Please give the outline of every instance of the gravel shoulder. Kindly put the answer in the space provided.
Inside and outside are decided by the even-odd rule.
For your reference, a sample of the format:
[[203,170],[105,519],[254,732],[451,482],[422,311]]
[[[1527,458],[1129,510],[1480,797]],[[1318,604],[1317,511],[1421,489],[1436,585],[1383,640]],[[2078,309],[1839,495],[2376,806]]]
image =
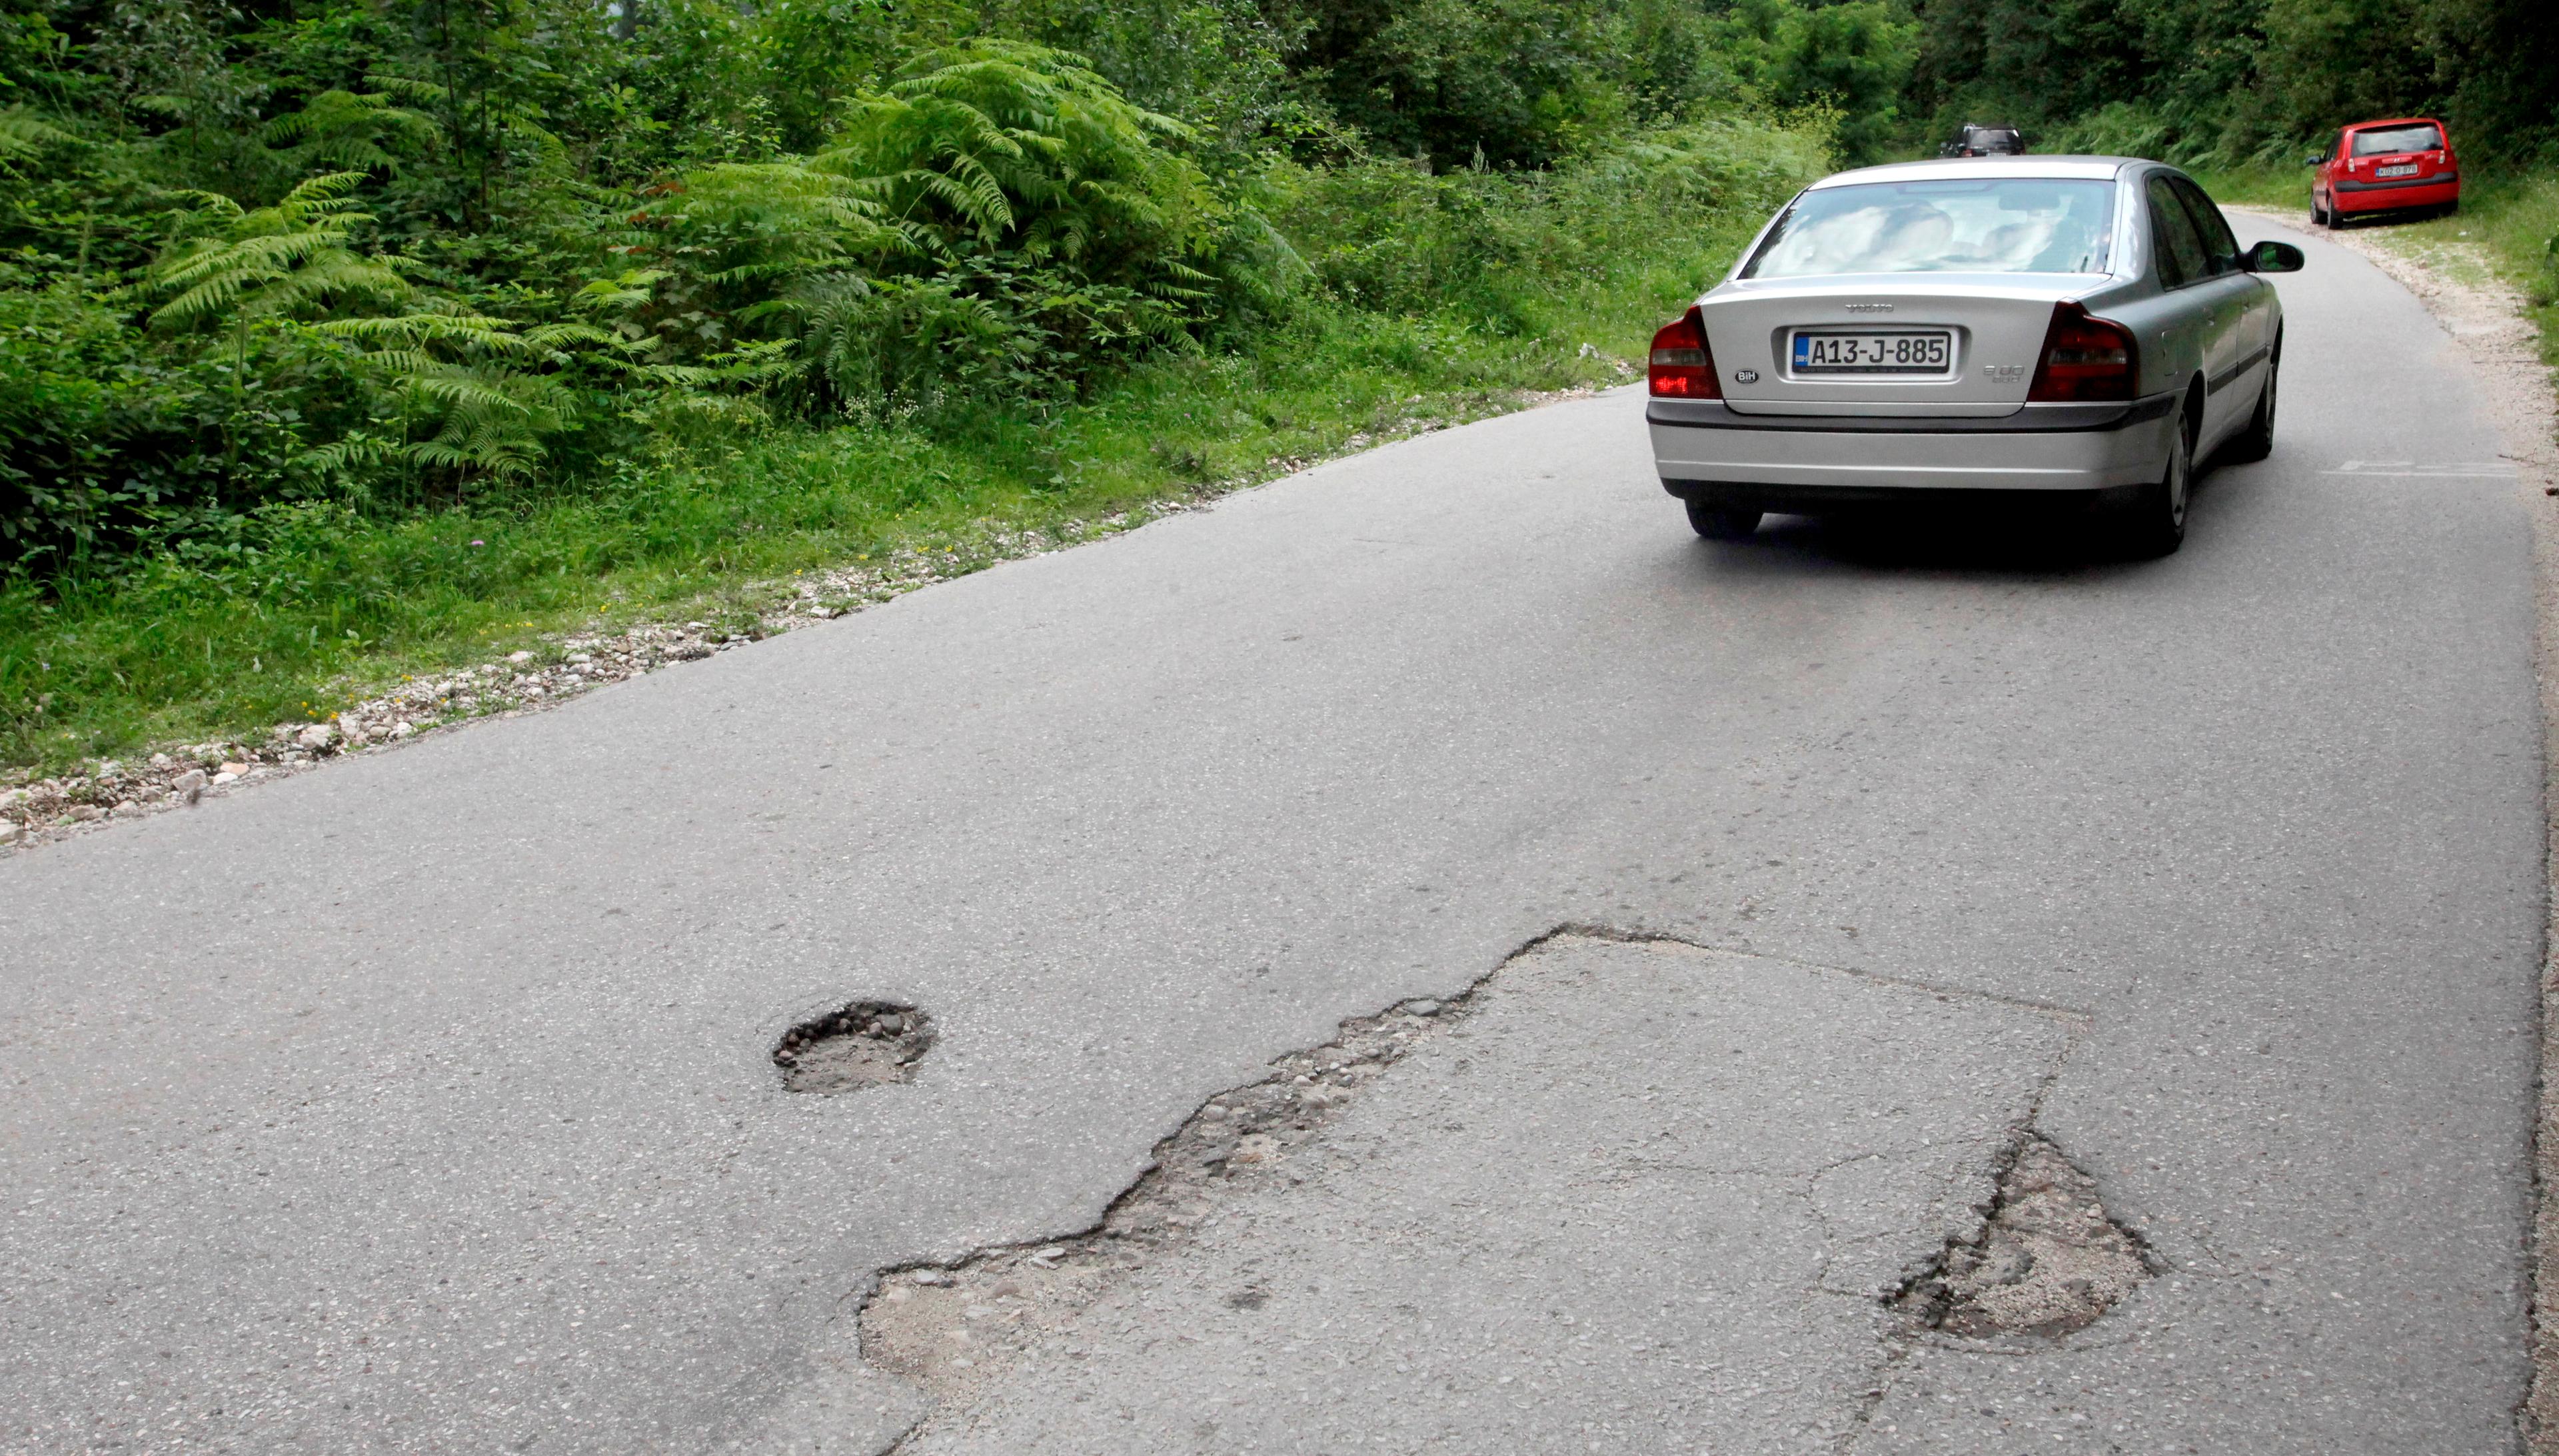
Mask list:
[[[2504,441],[2533,524],[2539,627],[2535,652],[2539,660],[2547,798],[2552,816],[2551,884],[2559,887],[2559,400],[2551,370],[2539,361],[2537,334],[2518,291],[2500,279],[2484,246],[2396,235],[2387,227],[2323,230],[2319,235],[2371,261],[2417,297],[2445,329],[2477,377],[2481,397]],[[2541,1086],[2535,1148],[2534,1381],[2523,1428],[2533,1456],[2559,1456],[2559,1094],[2546,1070],[2559,1060],[2559,963],[2548,957],[2547,946],[2559,944],[2559,893],[2554,893],[2542,971]],[[2295,215],[2245,210],[2262,220],[2305,231]]]

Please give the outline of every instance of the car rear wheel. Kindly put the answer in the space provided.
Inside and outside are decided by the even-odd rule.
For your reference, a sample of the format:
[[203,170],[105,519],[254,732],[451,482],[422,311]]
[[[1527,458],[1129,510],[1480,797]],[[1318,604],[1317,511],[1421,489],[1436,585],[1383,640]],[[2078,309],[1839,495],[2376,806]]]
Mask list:
[[1763,514],[1760,510],[1714,507],[1691,502],[1686,505],[1689,521],[1699,536],[1714,540],[1734,540],[1747,538],[1754,534]]
[[2193,435],[2190,405],[2182,403],[2176,416],[2171,456],[2161,480],[2138,491],[2128,513],[2126,543],[2134,555],[2159,558],[2178,551],[2184,535],[2192,473]]
[[2225,447],[2226,459],[2240,463],[2262,461],[2270,455],[2273,447],[2281,354],[2280,338],[2269,358],[2268,369],[2254,413],[2247,427]]

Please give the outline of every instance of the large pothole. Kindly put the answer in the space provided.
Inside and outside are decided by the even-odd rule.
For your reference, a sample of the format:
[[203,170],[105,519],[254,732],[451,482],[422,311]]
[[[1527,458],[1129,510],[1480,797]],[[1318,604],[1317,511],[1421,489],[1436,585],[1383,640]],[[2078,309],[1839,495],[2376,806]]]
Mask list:
[[[1426,999],[1405,1002],[1378,1016],[1344,1020],[1335,1041],[1277,1059],[1268,1078],[1215,1095],[1154,1149],[1151,1168],[1108,1210],[1099,1229],[1054,1241],[989,1249],[954,1265],[889,1271],[860,1315],[863,1359],[914,1381],[945,1399],[966,1395],[1005,1370],[1030,1346],[1066,1323],[1106,1285],[1192,1235],[1226,1198],[1264,1180],[1298,1181],[1290,1156],[1320,1133],[1362,1088],[1415,1047],[1445,1030],[1469,1009],[1462,998],[1454,1004]],[[1247,1286],[1229,1294],[1233,1308],[1253,1308],[1266,1295]]]
[[788,1092],[834,1093],[909,1080],[916,1062],[929,1050],[936,1035],[930,1017],[910,1004],[864,999],[798,1024],[785,1034],[771,1055]]
[[2151,1270],[2140,1241],[2106,1213],[2093,1180],[2043,1136],[2026,1134],[1998,1182],[1994,1206],[1979,1238],[1949,1246],[1936,1269],[1911,1284],[1897,1299],[1898,1306],[1922,1325],[1959,1337],[2060,1336],[2088,1327],[2148,1278]]

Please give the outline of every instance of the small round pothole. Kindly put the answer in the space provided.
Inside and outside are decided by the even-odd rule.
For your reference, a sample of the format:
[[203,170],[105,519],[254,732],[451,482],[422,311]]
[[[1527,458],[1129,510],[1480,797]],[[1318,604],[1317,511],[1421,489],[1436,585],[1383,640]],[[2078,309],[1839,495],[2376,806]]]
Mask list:
[[784,1034],[771,1056],[781,1073],[786,1092],[833,1093],[910,1080],[914,1066],[932,1046],[936,1034],[930,1016],[912,1005],[866,999],[797,1024]]

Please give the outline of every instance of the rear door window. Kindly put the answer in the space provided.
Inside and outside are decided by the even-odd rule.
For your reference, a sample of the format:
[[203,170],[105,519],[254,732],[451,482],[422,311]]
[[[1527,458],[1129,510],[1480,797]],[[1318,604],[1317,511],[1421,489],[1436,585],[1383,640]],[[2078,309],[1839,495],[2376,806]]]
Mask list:
[[2364,129],[2353,132],[2351,156],[2358,158],[2442,149],[2443,141],[2440,129],[2430,123],[2413,125]]
[[2172,186],[2183,202],[2194,224],[2207,258],[2209,273],[2216,275],[2236,271],[2238,267],[2239,245],[2225,218],[2198,186],[2189,180],[2181,178],[2173,181]]
[[2202,240],[2186,209],[2181,204],[2166,175],[2154,175],[2148,182],[2147,191],[2158,269],[2163,287],[2176,288],[2205,276],[2208,268]]

